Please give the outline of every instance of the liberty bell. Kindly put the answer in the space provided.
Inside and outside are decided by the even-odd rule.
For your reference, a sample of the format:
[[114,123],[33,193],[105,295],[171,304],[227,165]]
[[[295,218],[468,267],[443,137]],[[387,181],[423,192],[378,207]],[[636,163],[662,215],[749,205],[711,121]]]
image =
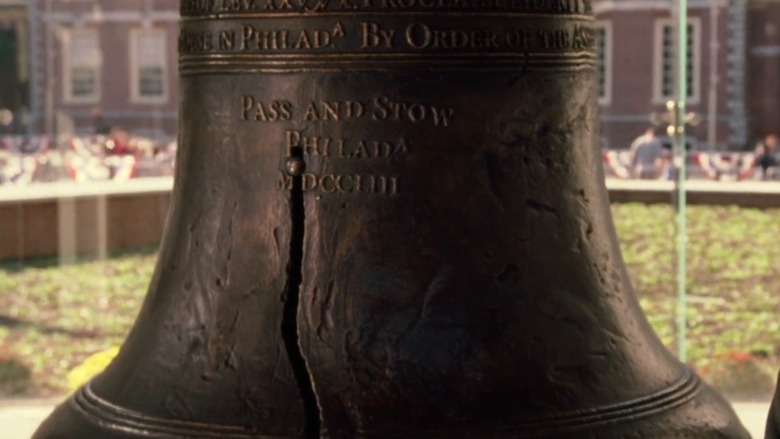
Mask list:
[[729,404],[664,349],[637,305],[616,243],[596,138],[594,24],[589,0],[182,0],[179,43],[181,86],[180,139],[173,202],[154,277],[137,321],[113,364],[59,407],[40,427],[34,439],[243,438],[749,438]]

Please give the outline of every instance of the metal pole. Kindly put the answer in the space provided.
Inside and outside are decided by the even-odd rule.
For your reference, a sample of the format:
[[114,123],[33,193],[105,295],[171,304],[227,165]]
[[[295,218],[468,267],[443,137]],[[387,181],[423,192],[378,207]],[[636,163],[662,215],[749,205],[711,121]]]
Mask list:
[[709,86],[708,109],[708,142],[710,150],[717,150],[717,115],[718,95],[717,91],[719,79],[718,59],[719,45],[718,41],[719,25],[719,14],[720,0],[711,0],[710,9],[710,65]]
[[674,137],[678,156],[678,208],[677,212],[678,232],[677,242],[678,252],[678,352],[679,360],[685,362],[687,358],[687,292],[686,288],[687,278],[686,260],[687,256],[687,217],[686,206],[687,202],[686,181],[687,174],[686,169],[687,156],[685,123],[686,117],[686,101],[688,93],[687,80],[688,44],[688,25],[687,0],[677,0],[677,56],[677,76],[676,80],[677,102],[676,133]]
[[29,2],[27,7],[28,9],[28,33],[27,35],[30,54],[28,61],[29,65],[28,82],[28,100],[29,112],[26,127],[26,135],[31,135],[37,131],[36,127],[39,123],[40,111],[40,106],[38,96],[38,80],[40,76],[38,65],[40,61],[40,50],[38,37],[39,33],[39,15],[40,6],[34,2]]
[[52,0],[46,0],[46,7],[43,21],[45,28],[46,40],[45,44],[46,48],[46,88],[45,109],[44,113],[45,121],[45,134],[52,137],[54,142],[54,63],[54,46],[55,42],[53,29],[52,12]]

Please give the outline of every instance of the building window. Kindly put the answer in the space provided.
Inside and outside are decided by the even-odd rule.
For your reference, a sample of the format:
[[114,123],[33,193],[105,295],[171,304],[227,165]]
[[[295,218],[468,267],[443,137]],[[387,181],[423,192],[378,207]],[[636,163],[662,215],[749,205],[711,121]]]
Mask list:
[[64,48],[63,55],[65,78],[65,100],[69,102],[95,102],[99,99],[100,91],[101,56],[98,35],[95,30],[72,30],[65,33],[63,38]]
[[166,38],[165,31],[160,29],[138,29],[132,33],[131,62],[133,75],[132,82],[132,98],[134,102],[143,103],[163,103],[167,101],[167,93]]
[[[675,98],[675,79],[677,74],[676,67],[676,34],[674,21],[667,19],[657,21],[656,28],[656,69],[654,89],[654,97],[657,104]],[[696,103],[699,99],[700,55],[700,23],[698,19],[693,19],[688,22],[687,32],[686,57],[687,75],[686,79],[687,99],[689,103]]]
[[596,83],[598,100],[600,104],[608,104],[611,99],[611,93],[612,41],[612,32],[611,23],[607,22],[597,22],[595,28],[595,45],[597,58],[596,73]]

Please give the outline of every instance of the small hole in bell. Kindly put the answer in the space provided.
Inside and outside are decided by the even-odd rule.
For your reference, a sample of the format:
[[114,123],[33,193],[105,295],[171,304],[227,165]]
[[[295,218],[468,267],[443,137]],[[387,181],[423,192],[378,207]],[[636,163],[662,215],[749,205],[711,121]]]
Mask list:
[[305,171],[305,162],[301,159],[296,157],[288,160],[287,165],[287,171],[290,175],[295,176],[301,176]]

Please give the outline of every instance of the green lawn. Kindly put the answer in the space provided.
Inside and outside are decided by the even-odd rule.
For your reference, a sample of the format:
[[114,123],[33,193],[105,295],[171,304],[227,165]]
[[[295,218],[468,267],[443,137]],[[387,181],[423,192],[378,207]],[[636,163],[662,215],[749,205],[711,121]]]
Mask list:
[[[761,210],[732,207],[697,206],[689,208],[688,271],[687,291],[690,296],[688,312],[688,360],[702,374],[724,390],[739,393],[734,387],[773,387],[774,370],[780,349],[780,210]],[[675,222],[674,213],[668,206],[616,205],[612,210],[625,262],[636,292],[651,323],[666,345],[676,352],[676,313],[677,299]],[[757,376],[758,368],[763,369],[761,376]]]
[[[2,385],[18,376],[10,364],[17,360],[31,372],[31,383],[25,392],[30,395],[55,395],[67,391],[66,374],[90,355],[120,344],[135,318],[152,274],[155,258],[154,249],[116,254],[106,261],[83,261],[75,265],[60,267],[52,260],[0,264],[0,396],[21,390],[16,386]],[[724,379],[717,372],[743,364],[759,365],[762,372],[757,379],[750,371],[747,377],[738,376],[737,385],[751,386],[751,380],[769,388],[766,370],[773,367],[780,343],[780,210],[758,210],[724,207],[691,207],[690,212],[689,289],[692,299],[689,311],[689,361],[704,375],[716,381]],[[668,206],[615,205],[613,211],[625,261],[638,294],[651,322],[666,344],[674,349],[676,322],[675,235],[673,211]]]
[[[33,384],[27,393],[43,396],[63,393],[67,388],[65,375],[88,356],[121,343],[137,314],[151,276],[155,260],[155,249],[116,255],[105,261],[84,261],[73,265],[60,267],[52,260],[35,261],[31,263],[13,263],[0,265],[0,345],[5,344],[11,346],[5,356],[14,355],[32,370]],[[3,371],[0,362],[0,382],[2,382]],[[0,350],[0,361],[4,354]],[[0,384],[0,394],[4,387]]]

